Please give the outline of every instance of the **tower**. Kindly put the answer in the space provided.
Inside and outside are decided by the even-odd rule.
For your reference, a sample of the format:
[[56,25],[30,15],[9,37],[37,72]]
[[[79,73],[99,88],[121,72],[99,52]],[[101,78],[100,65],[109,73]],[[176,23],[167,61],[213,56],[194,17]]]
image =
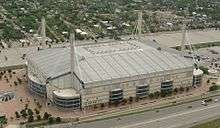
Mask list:
[[40,34],[42,38],[42,44],[45,45],[46,43],[46,22],[44,17],[42,17],[41,22],[41,30]]
[[182,38],[181,47],[181,51],[184,51],[185,50],[186,40],[186,32],[187,34],[186,24],[184,22],[182,29]]
[[71,59],[70,57],[71,65],[71,78],[72,82],[71,80],[73,86],[75,86],[75,76],[74,78],[75,74],[74,76],[75,70],[75,65],[76,67],[75,63],[76,65],[75,60],[76,62],[75,55],[75,35],[72,33],[70,33],[70,55]]
[[79,90],[80,90],[80,81],[79,76],[81,76],[81,74],[78,64],[78,59],[76,54],[75,43],[75,35],[74,33],[70,33],[70,57],[71,57],[70,59],[71,63],[70,61],[71,69],[71,82],[74,88],[74,89]]
[[198,1],[199,0],[195,0],[196,8],[197,10],[199,8]]
[[140,40],[142,32],[142,11],[139,11],[138,14],[138,24],[137,28],[138,32],[138,39]]

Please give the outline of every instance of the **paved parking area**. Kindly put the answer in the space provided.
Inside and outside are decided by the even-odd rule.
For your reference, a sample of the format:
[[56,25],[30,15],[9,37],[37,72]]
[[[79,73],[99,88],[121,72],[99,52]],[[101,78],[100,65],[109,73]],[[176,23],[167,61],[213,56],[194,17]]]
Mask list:
[[214,71],[214,70],[218,72],[216,73],[217,75],[220,71],[220,46],[215,46],[217,47],[203,48],[202,48],[197,51],[196,50],[196,54],[200,57],[199,65],[202,65],[206,67],[209,67],[209,69],[213,69],[213,73]]
[[[187,40],[193,44],[205,43],[212,42],[220,42],[220,30],[216,30],[210,29],[212,30],[193,30],[188,32],[187,35]],[[158,43],[169,47],[180,46],[182,41],[182,32],[171,32],[169,33],[157,33],[153,35],[153,37]]]

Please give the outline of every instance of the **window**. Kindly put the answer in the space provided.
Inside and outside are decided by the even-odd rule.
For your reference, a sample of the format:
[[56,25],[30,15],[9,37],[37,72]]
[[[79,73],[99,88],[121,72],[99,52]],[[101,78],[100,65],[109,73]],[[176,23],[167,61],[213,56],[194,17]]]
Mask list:
[[141,97],[146,97],[149,93],[149,86],[147,85],[140,85],[142,86],[137,86],[136,89],[136,97],[143,98]]
[[172,92],[173,88],[173,81],[165,81],[167,82],[162,82],[161,85],[161,92],[164,93],[168,93]]
[[201,86],[202,80],[202,76],[193,76],[193,85],[199,86],[200,84]]
[[117,89],[110,91],[109,98],[110,102],[121,102],[123,99],[123,90],[121,89]]

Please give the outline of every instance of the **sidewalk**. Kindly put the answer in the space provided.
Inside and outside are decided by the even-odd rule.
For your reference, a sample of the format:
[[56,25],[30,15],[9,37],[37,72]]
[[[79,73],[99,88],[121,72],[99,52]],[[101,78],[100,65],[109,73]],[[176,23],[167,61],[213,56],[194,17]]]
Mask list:
[[18,125],[9,125],[4,128],[20,128],[20,126]]
[[104,113],[96,114],[85,117],[81,117],[80,119],[80,123],[85,122],[89,122],[94,121],[101,120],[109,118],[112,118],[120,116],[124,116],[132,114],[139,113],[146,111],[149,111],[154,109],[158,109],[162,108],[167,107],[178,105],[199,100],[202,98],[207,98],[216,96],[220,95],[220,91],[214,91],[216,92],[211,92],[204,95],[202,97],[200,96],[189,97],[185,99],[181,100],[175,99],[168,102],[164,102],[164,103],[158,105],[158,104],[150,106],[142,106],[128,109],[124,110],[116,111],[108,111],[108,113]]

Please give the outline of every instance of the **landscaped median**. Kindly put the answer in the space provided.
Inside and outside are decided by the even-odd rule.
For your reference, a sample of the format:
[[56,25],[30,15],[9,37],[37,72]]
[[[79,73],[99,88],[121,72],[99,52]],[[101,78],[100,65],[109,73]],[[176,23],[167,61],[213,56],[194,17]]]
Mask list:
[[110,118],[114,118],[128,115],[133,114],[135,114],[152,110],[156,109],[160,109],[162,108],[174,106],[178,105],[195,101],[199,100],[208,98],[220,95],[220,91],[212,91],[214,92],[209,92],[209,93],[198,96],[193,97],[189,97],[185,99],[181,100],[176,100],[176,99],[169,101],[169,102],[158,105],[146,106],[142,106],[129,109],[124,110],[120,109],[121,110],[108,111],[108,113],[101,113],[87,116],[83,117],[80,117],[79,120],[80,123],[86,122],[90,122],[95,121],[102,120]]

